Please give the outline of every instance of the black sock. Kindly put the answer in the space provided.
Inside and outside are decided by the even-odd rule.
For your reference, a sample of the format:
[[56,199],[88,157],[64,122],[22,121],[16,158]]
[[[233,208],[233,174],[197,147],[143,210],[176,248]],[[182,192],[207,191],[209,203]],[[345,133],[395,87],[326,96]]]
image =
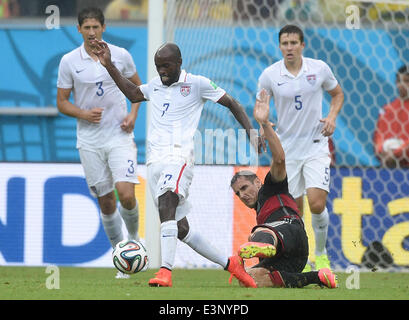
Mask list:
[[291,273],[283,271],[280,271],[280,273],[285,285],[285,287],[290,288],[301,288],[310,284],[321,284],[321,283],[318,276],[318,271],[307,272],[303,273]]

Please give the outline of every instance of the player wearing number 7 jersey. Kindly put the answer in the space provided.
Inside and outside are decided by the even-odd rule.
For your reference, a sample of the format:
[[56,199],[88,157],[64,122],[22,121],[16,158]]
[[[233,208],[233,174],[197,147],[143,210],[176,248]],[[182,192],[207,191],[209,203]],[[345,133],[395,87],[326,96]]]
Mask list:
[[[328,141],[328,137],[334,133],[337,115],[342,107],[344,98],[342,90],[330,68],[324,61],[303,57],[302,53],[305,46],[303,32],[299,27],[292,25],[287,25],[279,31],[279,47],[283,55],[283,59],[266,68],[259,77],[257,97],[264,88],[273,99],[277,116],[276,131],[282,143],[286,156],[286,167],[288,174],[289,191],[296,200],[299,209],[303,214],[303,196],[306,191],[309,206],[312,214],[312,225],[315,237],[316,269],[329,268],[330,264],[327,254],[326,247],[329,218],[326,203],[330,180],[330,155]],[[323,95],[324,91],[328,91],[332,98],[328,116],[323,118],[322,111]]]
[[[100,9],[94,8],[86,8],[78,14],[78,30],[81,34],[84,42],[81,46],[64,55],[59,65],[57,85],[57,105],[60,112],[66,115],[77,118],[77,146],[79,150],[80,158],[91,194],[97,198],[101,211],[101,217],[105,231],[113,247],[120,241],[124,239],[122,232],[122,219],[128,229],[128,238],[137,239],[138,223],[139,218],[138,205],[134,189],[138,182],[136,169],[137,163],[137,152],[135,144],[133,131],[139,104],[132,104],[131,112],[128,114],[125,96],[120,91],[106,70],[100,63],[96,55],[92,53],[92,40],[102,38],[102,34],[105,30],[104,16]],[[110,44],[113,55],[113,61],[124,76],[136,84],[141,83],[131,56],[125,49]],[[117,191],[120,205],[118,210],[114,187]],[[73,103],[68,99],[73,91]],[[119,273],[116,277],[127,277]]]
[[199,234],[190,228],[186,216],[190,210],[190,205],[188,201],[189,190],[193,175],[194,146],[193,140],[204,104],[208,100],[218,103],[228,108],[241,125],[245,128],[252,143],[257,149],[262,146],[262,138],[251,135],[252,126],[249,119],[242,106],[222,89],[205,77],[188,73],[181,69],[182,59],[179,47],[172,43],[166,43],[157,50],[154,59],[157,71],[159,76],[139,87],[126,80],[112,63],[109,46],[105,43],[98,40],[96,53],[118,86],[132,102],[150,100],[152,105],[147,141],[148,139],[147,151],[148,181],[160,218],[161,268],[154,278],[149,281],[150,286],[171,287],[172,283],[171,273],[175,258],[177,239],[181,240],[201,255],[222,266],[247,286],[255,288],[255,281],[245,272],[241,258],[237,256],[228,257],[221,253]]

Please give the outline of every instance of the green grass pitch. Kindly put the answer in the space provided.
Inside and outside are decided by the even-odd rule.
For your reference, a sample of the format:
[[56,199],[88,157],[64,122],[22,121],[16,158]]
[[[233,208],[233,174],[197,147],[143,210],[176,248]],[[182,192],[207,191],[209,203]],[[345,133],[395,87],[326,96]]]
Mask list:
[[[346,284],[351,274],[343,273],[338,273],[339,288],[335,289],[322,288],[312,285],[300,289],[278,288],[263,288],[253,289],[240,287],[234,278],[232,284],[228,283],[229,274],[225,271],[217,269],[196,270],[186,269],[174,269],[173,274],[173,288],[159,288],[149,287],[147,283],[157,270],[153,269],[133,275],[128,279],[115,279],[116,269],[106,268],[58,267],[59,284],[56,280],[58,276],[56,272],[47,273],[45,267],[9,267],[1,266],[0,271],[0,300],[169,300],[304,300],[409,300],[409,273],[360,272],[359,277],[359,289],[348,289]],[[50,285],[58,288],[50,289]]]

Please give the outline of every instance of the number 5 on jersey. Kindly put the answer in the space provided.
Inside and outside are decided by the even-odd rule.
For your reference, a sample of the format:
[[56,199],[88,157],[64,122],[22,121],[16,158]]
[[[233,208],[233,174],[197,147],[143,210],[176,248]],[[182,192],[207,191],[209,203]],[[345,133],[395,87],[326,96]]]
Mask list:
[[302,108],[302,106],[301,95],[296,95],[295,98],[295,109],[297,110],[301,110]]

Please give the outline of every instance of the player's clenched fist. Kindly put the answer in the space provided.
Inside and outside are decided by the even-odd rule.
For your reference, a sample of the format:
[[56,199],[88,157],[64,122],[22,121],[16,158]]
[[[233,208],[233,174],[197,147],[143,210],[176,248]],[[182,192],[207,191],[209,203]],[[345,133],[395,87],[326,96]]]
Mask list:
[[102,116],[103,110],[105,109],[97,107],[89,110],[88,111],[86,115],[86,120],[92,123],[100,123]]

